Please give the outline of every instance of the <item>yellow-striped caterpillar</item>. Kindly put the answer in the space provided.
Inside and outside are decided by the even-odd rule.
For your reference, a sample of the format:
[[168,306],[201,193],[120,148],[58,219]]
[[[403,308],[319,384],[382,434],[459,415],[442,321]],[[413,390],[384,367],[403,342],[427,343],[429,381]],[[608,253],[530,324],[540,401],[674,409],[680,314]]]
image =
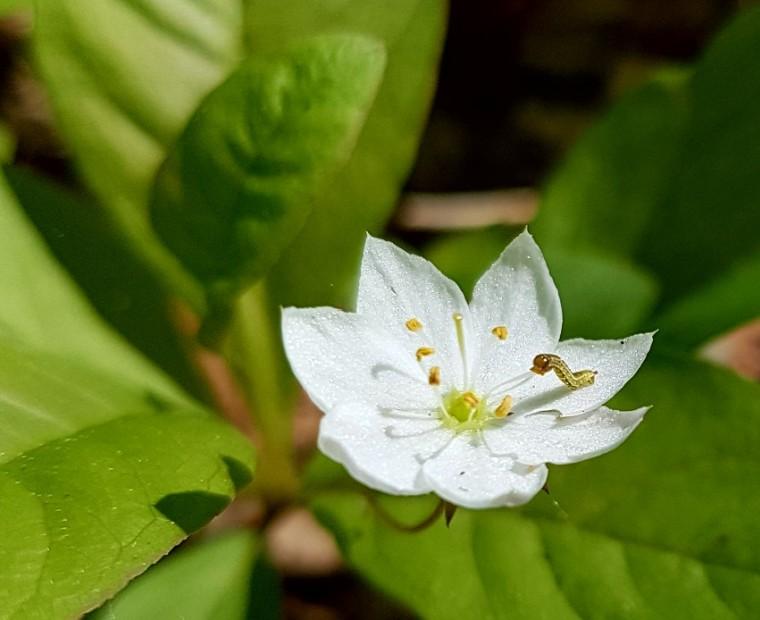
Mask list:
[[539,354],[533,360],[533,365],[531,371],[542,376],[548,372],[553,371],[562,382],[571,390],[575,390],[593,385],[597,371],[591,370],[584,370],[573,372],[559,356],[552,354]]

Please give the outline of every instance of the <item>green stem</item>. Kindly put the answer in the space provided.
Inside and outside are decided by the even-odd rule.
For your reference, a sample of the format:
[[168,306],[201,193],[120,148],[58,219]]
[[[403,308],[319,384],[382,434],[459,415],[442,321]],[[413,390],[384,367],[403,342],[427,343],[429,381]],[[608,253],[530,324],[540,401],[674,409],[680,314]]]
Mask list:
[[279,337],[279,315],[270,308],[264,285],[258,284],[244,293],[236,304],[225,349],[226,356],[237,374],[246,393],[256,426],[263,438],[255,484],[270,500],[279,501],[292,498],[296,493],[298,485],[293,457],[292,434],[292,412],[295,399],[293,384],[285,379],[289,376]]

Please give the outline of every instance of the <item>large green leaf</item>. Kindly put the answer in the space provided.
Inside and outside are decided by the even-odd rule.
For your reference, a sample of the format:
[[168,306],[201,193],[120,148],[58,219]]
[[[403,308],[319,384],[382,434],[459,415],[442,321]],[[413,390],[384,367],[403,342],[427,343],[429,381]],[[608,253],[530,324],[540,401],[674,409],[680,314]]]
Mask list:
[[149,192],[155,173],[165,156],[165,148],[173,142],[202,97],[225,78],[241,56],[241,3],[224,0],[60,0],[55,2],[38,2],[35,29],[35,48],[40,67],[58,116],[60,130],[76,157],[86,179],[102,201],[117,211],[126,223],[144,222]]
[[690,73],[670,71],[626,97],[580,141],[549,181],[534,230],[545,247],[592,248],[639,260],[663,281],[663,296],[667,301],[681,295],[758,248],[760,177],[754,164],[760,156],[760,111],[754,103],[760,93],[760,76],[754,65],[760,49],[760,8],[755,7],[740,15],[723,31]]
[[[760,611],[760,522],[754,517],[760,509],[760,493],[753,481],[760,472],[760,388],[727,372],[687,359],[666,357],[651,360],[614,404],[622,409],[650,403],[655,407],[625,445],[607,455],[587,462],[551,469],[551,491],[563,509],[557,509],[542,495],[524,509],[481,512],[458,511],[449,530],[441,522],[419,534],[402,533],[384,523],[361,495],[332,491],[314,503],[319,517],[334,531],[350,563],[366,577],[425,617],[442,619],[468,617],[501,618],[755,618]],[[410,524],[433,505],[428,497],[417,501],[398,499],[384,506]]]
[[65,0],[37,3],[34,46],[39,67],[48,89],[61,132],[85,179],[132,245],[134,252],[195,304],[201,304],[199,292],[173,256],[162,247],[148,225],[147,210],[150,187],[168,147],[175,139],[202,97],[225,78],[241,57],[241,4],[224,0],[169,0]]
[[663,313],[651,322],[661,330],[661,337],[671,343],[682,347],[691,348],[704,343],[711,338],[717,336],[760,316],[760,252],[753,257],[741,262],[719,278],[696,290],[691,294],[666,308]]
[[92,309],[61,267],[53,260],[37,233],[20,211],[4,180],[0,176],[0,333],[7,330],[26,343],[110,370],[129,380],[179,399],[184,398],[178,389],[109,329]]
[[[53,182],[26,169],[11,167],[4,170],[10,187],[19,203],[60,263],[73,278],[99,313],[137,348],[188,389],[198,391],[197,378],[187,358],[187,352],[169,315],[163,288],[156,279],[129,251],[119,233],[92,201],[70,192]],[[82,314],[93,315],[90,310],[80,309],[66,330],[58,330],[59,320],[65,306],[52,305],[47,312],[48,320],[54,327],[44,338],[54,345],[60,337],[71,338],[73,346],[80,347],[94,339],[104,340],[101,329],[83,318]],[[40,243],[40,250],[25,259],[37,273],[36,279],[52,279],[51,290],[62,286],[61,269],[45,256]],[[29,238],[32,234],[27,225],[7,226],[4,232],[14,238],[4,246],[9,250],[24,239],[15,256],[29,255],[33,243]],[[123,356],[108,355],[102,350],[93,350],[90,357],[112,363],[117,370],[123,369]],[[28,320],[41,317],[35,312],[18,318]],[[29,304],[39,305],[32,294]],[[23,293],[19,292],[17,301],[23,298]],[[114,341],[110,333],[106,340]]]
[[382,85],[350,161],[317,201],[304,229],[268,279],[277,304],[303,306],[345,302],[351,289],[365,232],[378,229],[389,216],[413,159],[435,82],[437,64],[442,44],[446,12],[446,0],[331,0],[313,3],[277,0],[259,0],[248,4],[248,29],[251,49],[255,52],[280,49],[295,39],[325,32],[353,31],[377,38],[386,45],[388,62]]
[[0,429],[0,496],[5,507],[0,514],[0,618],[69,618],[99,603],[221,509],[250,476],[251,448],[240,435],[204,412],[167,379],[105,326],[49,254],[29,223],[23,218],[4,182],[0,186]]
[[252,458],[250,444],[232,429],[193,406],[175,403],[156,393],[95,370],[73,359],[32,349],[5,338],[0,347],[0,425],[5,430],[0,439],[0,496],[6,508],[0,512],[0,605],[3,618],[68,618],[96,606],[222,509],[238,489],[251,479]]
[[210,289],[228,294],[239,290],[263,274],[299,232],[308,215],[313,200],[320,188],[325,188],[332,172],[348,159],[379,85],[385,62],[384,50],[378,42],[360,36],[334,35],[314,39],[283,54],[268,57],[254,56],[245,62],[199,106],[160,173],[152,203],[152,217],[160,236],[183,262]]
[[206,541],[201,541],[158,564],[135,581],[112,601],[105,604],[92,618],[104,620],[143,620],[151,618],[194,620],[242,620],[246,617],[249,595],[249,583],[258,548],[257,543],[249,532],[237,532]]
[[669,73],[625,97],[582,137],[551,177],[543,193],[538,215],[531,227],[542,246],[607,251],[612,254],[629,255],[635,251],[655,207],[671,179],[671,171],[678,154],[686,119],[685,74]]

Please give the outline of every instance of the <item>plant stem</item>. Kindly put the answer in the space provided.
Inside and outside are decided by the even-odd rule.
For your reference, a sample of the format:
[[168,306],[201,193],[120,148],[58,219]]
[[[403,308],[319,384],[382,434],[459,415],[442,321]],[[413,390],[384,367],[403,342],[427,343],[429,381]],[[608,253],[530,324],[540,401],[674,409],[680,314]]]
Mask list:
[[295,399],[292,381],[288,381],[289,374],[279,339],[279,319],[269,306],[264,284],[257,284],[242,295],[236,304],[225,348],[225,354],[240,381],[248,400],[255,423],[263,441],[260,450],[255,486],[260,491],[271,501],[280,502],[294,497],[299,486],[293,459],[292,432],[292,412]]

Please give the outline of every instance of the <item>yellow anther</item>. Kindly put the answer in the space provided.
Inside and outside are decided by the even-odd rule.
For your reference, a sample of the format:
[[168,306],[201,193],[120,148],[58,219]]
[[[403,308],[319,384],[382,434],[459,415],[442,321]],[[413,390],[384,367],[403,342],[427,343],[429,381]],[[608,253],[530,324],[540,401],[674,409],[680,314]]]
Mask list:
[[461,398],[463,402],[471,408],[477,407],[480,401],[480,400],[473,392],[469,391],[462,394]]
[[405,327],[410,331],[415,332],[421,330],[423,327],[422,323],[416,318],[411,318],[405,322]]
[[428,381],[430,385],[434,385],[435,386],[440,385],[440,367],[435,366],[430,369],[428,377]]
[[491,333],[497,338],[502,341],[506,340],[508,336],[508,330],[506,326],[496,326],[491,329]]
[[511,396],[507,395],[503,399],[494,412],[494,416],[497,418],[503,418],[509,415],[511,411],[513,400]]
[[415,356],[418,362],[422,360],[423,358],[435,354],[435,349],[431,347],[421,347],[417,349]]

